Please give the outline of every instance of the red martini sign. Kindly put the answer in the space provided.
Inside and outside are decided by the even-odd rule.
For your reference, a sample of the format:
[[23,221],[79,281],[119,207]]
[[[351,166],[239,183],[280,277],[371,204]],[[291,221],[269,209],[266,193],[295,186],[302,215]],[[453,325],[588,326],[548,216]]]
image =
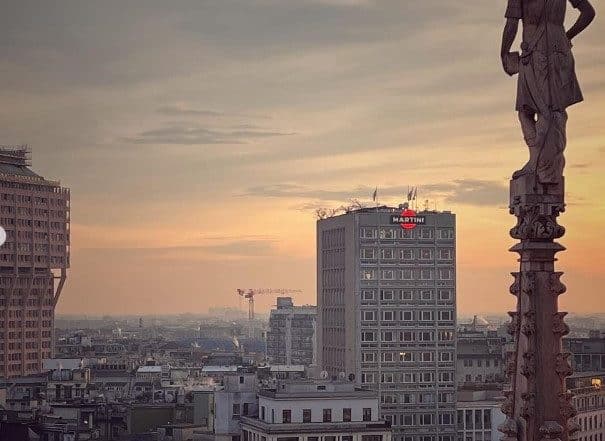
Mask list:
[[404,229],[408,230],[416,228],[417,225],[424,225],[427,219],[423,216],[418,216],[415,211],[408,208],[402,210],[401,215],[393,215],[391,219],[391,224],[398,224]]

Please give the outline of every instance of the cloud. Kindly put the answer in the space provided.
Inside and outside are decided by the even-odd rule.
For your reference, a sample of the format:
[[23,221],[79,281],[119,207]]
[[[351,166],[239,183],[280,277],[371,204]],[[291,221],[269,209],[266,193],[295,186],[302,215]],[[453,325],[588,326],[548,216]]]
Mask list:
[[244,144],[250,142],[255,139],[294,135],[296,133],[288,133],[266,130],[252,126],[244,126],[252,128],[219,129],[209,128],[197,125],[186,125],[172,125],[156,129],[144,131],[132,137],[128,137],[124,139],[127,142],[137,144],[157,144],[180,145],[235,144]]
[[220,111],[194,108],[186,106],[174,105],[166,105],[158,108],[157,112],[164,115],[181,117],[194,116],[222,118],[246,118],[269,119],[271,117],[264,115],[257,115],[245,113],[229,113]]
[[[506,203],[508,189],[506,185],[498,181],[465,179],[460,179],[449,182],[421,185],[420,189],[423,195],[441,198],[447,203],[480,206],[500,206]],[[310,202],[297,205],[298,209],[315,209],[321,206],[321,202],[339,202],[344,203],[353,199],[366,200],[370,198],[375,187],[365,186],[359,186],[349,190],[334,190],[316,189],[302,185],[290,183],[281,183],[262,186],[256,186],[248,188],[243,195],[265,197],[310,199]],[[392,186],[382,187],[378,186],[378,198],[399,198],[403,199],[408,190],[408,186]]]

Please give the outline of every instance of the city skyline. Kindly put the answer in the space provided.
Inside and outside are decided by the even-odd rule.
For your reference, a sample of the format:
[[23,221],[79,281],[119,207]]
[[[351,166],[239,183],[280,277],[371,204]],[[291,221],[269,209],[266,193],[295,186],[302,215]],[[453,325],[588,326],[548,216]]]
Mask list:
[[[458,5],[429,0],[413,5],[365,0],[312,0],[293,3],[262,0],[235,2],[186,2],[168,6],[162,2],[92,4],[66,1],[63,9],[21,1],[0,18],[4,57],[0,63],[4,107],[0,111],[3,144],[29,143],[33,151],[33,170],[50,179],[57,179],[72,190],[72,267],[57,313],[177,313],[239,304],[235,288],[285,286],[304,290],[295,303],[315,303],[315,207],[337,207],[353,197],[371,203],[372,192],[378,186],[378,202],[396,206],[404,200],[408,185],[419,185],[420,207],[425,197],[437,203],[437,209],[456,212],[458,227],[458,312],[502,312],[515,306],[508,292],[516,256],[505,251],[513,242],[506,233],[514,225],[506,209],[508,177],[524,147],[510,100],[515,88],[498,67],[498,44],[505,3],[495,7],[479,1]],[[605,220],[605,206],[602,202],[605,140],[599,111],[605,103],[605,58],[598,44],[605,27],[599,17],[590,32],[579,37],[575,55],[587,101],[570,109],[570,145],[567,151],[568,203],[575,208],[560,218],[568,231],[560,257],[568,293],[561,298],[561,310],[596,313],[605,276],[598,259],[605,240],[596,233]],[[275,299],[267,297],[256,303],[264,311]]]

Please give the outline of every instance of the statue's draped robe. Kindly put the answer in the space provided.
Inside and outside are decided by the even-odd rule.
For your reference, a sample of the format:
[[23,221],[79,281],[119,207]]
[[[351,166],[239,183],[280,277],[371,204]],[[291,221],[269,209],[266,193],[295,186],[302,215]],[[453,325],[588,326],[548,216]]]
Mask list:
[[[575,72],[575,64],[571,49],[571,44],[566,34],[564,27],[567,0],[509,0],[505,17],[523,20],[523,39],[521,59],[519,70],[516,106],[516,110],[526,115],[525,120],[532,120],[536,114],[536,122],[531,124],[530,130],[524,127],[524,135],[529,146],[539,152],[534,171],[539,182],[546,184],[553,184],[561,181],[565,163],[564,152],[566,145],[566,127],[567,117],[566,108],[583,100]],[[583,0],[570,0],[572,6],[577,7]]]

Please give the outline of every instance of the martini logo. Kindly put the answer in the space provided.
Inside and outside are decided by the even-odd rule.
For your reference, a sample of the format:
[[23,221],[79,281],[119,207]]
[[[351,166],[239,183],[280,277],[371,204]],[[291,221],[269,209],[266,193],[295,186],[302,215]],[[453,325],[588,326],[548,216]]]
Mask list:
[[407,230],[416,228],[417,225],[424,225],[426,222],[426,218],[423,216],[418,216],[415,211],[408,208],[405,208],[400,215],[393,215],[391,219],[391,224],[399,224],[402,228]]

